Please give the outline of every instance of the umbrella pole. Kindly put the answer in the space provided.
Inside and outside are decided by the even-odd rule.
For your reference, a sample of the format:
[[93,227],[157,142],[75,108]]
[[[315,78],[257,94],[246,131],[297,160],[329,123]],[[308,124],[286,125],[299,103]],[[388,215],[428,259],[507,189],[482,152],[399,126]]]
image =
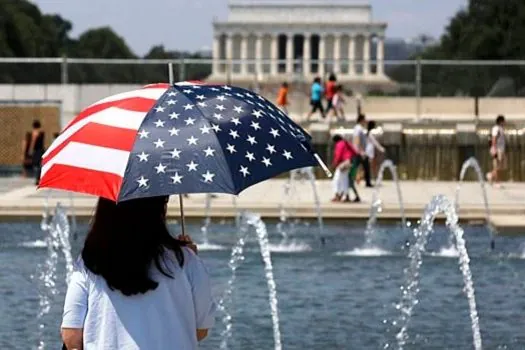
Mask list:
[[316,153],[315,152],[314,156],[321,167],[325,173],[327,177],[331,178],[332,177],[332,173],[331,172],[327,166],[322,160],[318,154]]
[[[180,213],[181,227],[182,235],[185,235],[185,218],[184,211],[183,194],[179,194],[179,201]],[[174,84],[174,77],[173,64],[171,61],[168,65],[169,85]]]

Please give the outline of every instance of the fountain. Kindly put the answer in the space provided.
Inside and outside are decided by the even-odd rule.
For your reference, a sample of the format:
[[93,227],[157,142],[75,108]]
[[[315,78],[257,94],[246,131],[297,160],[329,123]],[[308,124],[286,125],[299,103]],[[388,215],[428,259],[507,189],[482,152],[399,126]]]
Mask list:
[[419,291],[419,275],[422,262],[422,257],[429,235],[433,230],[434,221],[437,215],[441,213],[445,214],[447,226],[455,238],[456,246],[459,253],[459,265],[462,273],[465,286],[464,291],[468,300],[473,338],[473,345],[476,350],[481,350],[482,344],[479,322],[471,271],[470,272],[469,258],[464,237],[464,232],[458,223],[459,219],[454,205],[444,196],[438,195],[433,198],[426,208],[418,228],[414,229],[415,242],[410,248],[409,254],[410,262],[409,266],[405,271],[405,282],[401,289],[403,294],[400,302],[396,307],[401,313],[399,319],[391,324],[401,327],[396,337],[399,350],[403,349],[409,339],[408,332],[408,327],[414,308],[419,302],[417,298]]
[[323,246],[325,242],[324,233],[324,226],[321,205],[316,183],[316,178],[312,167],[307,167],[305,168],[297,169],[290,171],[290,175],[283,187],[283,197],[280,206],[280,221],[277,227],[279,233],[282,235],[283,241],[285,241],[289,238],[289,234],[284,228],[285,223],[289,221],[292,215],[286,210],[286,206],[291,207],[294,203],[289,202],[296,202],[300,199],[296,197],[297,193],[297,189],[296,180],[302,180],[306,178],[309,182],[311,186],[313,194],[318,226],[319,227],[318,236],[319,240]]
[[[485,209],[485,224],[490,235],[491,242],[490,245],[492,251],[495,247],[495,229],[491,223],[491,215],[483,173],[478,162],[476,158],[472,157],[464,162],[461,169],[459,178],[459,182],[456,189],[455,198],[455,203],[456,211],[459,212],[459,199],[461,187],[462,184],[467,171],[471,168],[474,169],[481,187]],[[453,242],[450,242],[452,246]]]
[[384,160],[379,169],[374,190],[372,197],[372,204],[370,210],[369,218],[367,222],[365,233],[365,248],[370,248],[373,244],[373,239],[375,235],[375,227],[378,215],[382,210],[382,202],[379,196],[384,176],[384,172],[388,169],[391,174],[396,187],[399,204],[402,226],[403,230],[407,227],[402,194],[398,178],[397,169],[393,162],[390,160]]
[[[204,214],[205,218],[203,224],[201,228],[202,237],[202,241],[199,245],[200,250],[218,250],[223,249],[223,246],[210,243],[208,235],[209,227],[211,223],[211,206],[212,194],[207,193],[205,201],[205,209]],[[236,197],[232,195],[232,205],[236,214],[235,217],[235,223],[237,228],[239,228],[239,215],[238,213]]]
[[68,219],[67,210],[58,202],[51,218],[48,208],[44,212],[41,224],[41,228],[46,234],[45,239],[47,250],[47,257],[43,266],[39,266],[40,273],[39,278],[40,282],[39,295],[39,311],[37,317],[39,321],[39,342],[38,349],[45,349],[46,345],[43,339],[43,334],[45,327],[45,316],[49,313],[51,306],[57,301],[55,300],[59,292],[56,286],[57,274],[57,269],[59,257],[59,250],[63,254],[65,262],[66,274],[65,279],[67,284],[73,271],[73,261],[71,251],[71,246],[69,240],[71,226]]
[[244,257],[244,248],[247,236],[249,232],[249,227],[253,227],[256,232],[262,259],[264,263],[265,276],[267,281],[269,296],[269,302],[271,313],[273,328],[274,346],[275,350],[281,350],[282,348],[278,308],[278,303],[276,285],[274,277],[268,238],[268,233],[265,225],[260,216],[252,213],[243,213],[241,219],[241,223],[239,231],[239,237],[237,242],[232,250],[229,265],[232,274],[227,284],[227,288],[218,304],[220,309],[224,314],[222,320],[224,325],[224,329],[221,333],[222,338],[220,348],[223,350],[228,349],[228,342],[232,335],[232,317],[229,310],[232,305],[232,296],[234,289],[236,277],[236,271]]

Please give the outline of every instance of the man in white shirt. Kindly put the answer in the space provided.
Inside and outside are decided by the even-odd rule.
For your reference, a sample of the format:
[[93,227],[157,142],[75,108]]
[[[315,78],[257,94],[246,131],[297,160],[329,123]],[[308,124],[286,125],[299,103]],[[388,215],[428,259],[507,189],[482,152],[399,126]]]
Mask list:
[[504,116],[501,115],[496,118],[496,123],[491,130],[490,141],[490,154],[492,158],[493,162],[493,171],[487,174],[487,178],[490,184],[496,184],[496,186],[501,187],[498,182],[499,182],[499,172],[505,168],[506,164],[505,147],[506,147],[505,140],[505,135],[504,130],[505,120]]
[[365,177],[366,187],[373,187],[371,183],[370,165],[369,160],[366,154],[367,140],[367,135],[366,124],[367,126],[366,116],[363,114],[359,114],[357,119],[357,123],[353,130],[353,143],[361,158],[361,163],[363,167]]

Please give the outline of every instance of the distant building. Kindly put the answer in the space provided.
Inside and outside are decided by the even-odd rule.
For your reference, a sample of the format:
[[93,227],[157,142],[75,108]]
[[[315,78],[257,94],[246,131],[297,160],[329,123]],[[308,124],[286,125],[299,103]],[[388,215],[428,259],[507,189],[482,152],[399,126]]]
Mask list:
[[388,81],[384,73],[384,40],[387,23],[372,21],[372,6],[333,0],[329,2],[320,0],[314,1],[229,1],[229,15],[225,21],[214,21],[213,64],[211,80],[223,80],[230,78],[236,81],[279,81],[299,76],[308,80],[316,76],[324,77],[331,72],[336,73],[341,81],[365,83]]

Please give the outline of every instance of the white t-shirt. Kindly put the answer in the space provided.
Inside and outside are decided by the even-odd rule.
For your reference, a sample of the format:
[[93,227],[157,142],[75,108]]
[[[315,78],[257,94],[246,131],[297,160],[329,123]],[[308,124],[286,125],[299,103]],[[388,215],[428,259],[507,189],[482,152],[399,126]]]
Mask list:
[[492,137],[496,137],[496,146],[495,144],[496,149],[501,151],[505,150],[505,141],[504,128],[499,125],[495,125],[492,129],[491,133]]
[[355,137],[358,137],[360,141],[360,148],[358,148],[358,145],[354,142],[353,141],[354,145],[359,152],[362,148],[362,150],[365,151],[367,146],[367,134],[365,130],[361,124],[356,124],[353,130],[353,139],[355,139]]
[[189,249],[184,248],[184,266],[180,267],[173,252],[166,252],[164,258],[166,268],[174,278],[170,278],[162,274],[155,268],[151,268],[151,277],[159,284],[156,289],[139,295],[127,296],[116,290],[111,291],[103,277],[94,274],[85,268],[81,261],[72,275],[66,296],[62,324],[62,328],[83,328],[83,338],[84,350],[120,349],[125,350],[147,349],[152,350],[193,350],[198,349],[196,329],[210,329],[213,325],[216,305],[213,301],[208,273],[200,258]]

